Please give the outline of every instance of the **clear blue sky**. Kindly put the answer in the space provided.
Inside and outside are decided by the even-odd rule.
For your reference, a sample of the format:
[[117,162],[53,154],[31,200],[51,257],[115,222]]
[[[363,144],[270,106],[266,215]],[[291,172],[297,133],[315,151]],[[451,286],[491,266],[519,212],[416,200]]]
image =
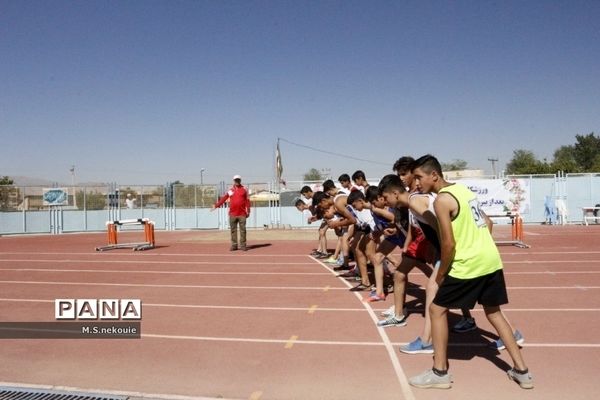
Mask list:
[[329,168],[333,176],[363,168],[369,178],[383,176],[399,156],[432,153],[442,161],[465,159],[471,167],[491,170],[489,157],[498,158],[501,170],[516,149],[527,149],[548,160],[559,146],[574,143],[576,134],[600,133],[600,1],[253,1],[0,1],[0,174],[32,176],[70,183],[69,167],[75,164],[77,181],[115,181],[121,183],[161,183],[177,179],[187,183],[200,182],[200,169],[205,167],[204,182],[229,181],[233,174],[242,174],[246,181],[266,181],[274,175],[274,149],[277,138],[383,163],[375,164],[322,154],[286,143],[281,144],[285,179],[298,180],[309,168]]

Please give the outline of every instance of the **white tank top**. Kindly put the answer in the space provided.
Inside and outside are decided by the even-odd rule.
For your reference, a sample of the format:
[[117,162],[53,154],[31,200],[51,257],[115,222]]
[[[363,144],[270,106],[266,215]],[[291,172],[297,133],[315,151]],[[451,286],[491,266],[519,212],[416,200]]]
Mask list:
[[[414,192],[409,195],[409,202],[411,198],[418,196],[421,197],[428,197],[429,199],[428,209],[435,217],[434,202],[437,195],[434,193],[430,193],[426,194],[417,192]],[[427,224],[426,220],[422,216],[415,213],[411,210],[409,210],[410,221],[412,226],[420,227],[420,224]]]

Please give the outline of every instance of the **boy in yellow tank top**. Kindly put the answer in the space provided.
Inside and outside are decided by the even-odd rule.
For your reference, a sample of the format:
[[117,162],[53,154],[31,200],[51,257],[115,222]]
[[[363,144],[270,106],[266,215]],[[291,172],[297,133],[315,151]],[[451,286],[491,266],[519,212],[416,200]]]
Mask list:
[[434,364],[432,369],[410,379],[409,383],[415,387],[426,388],[451,388],[452,378],[448,371],[447,347],[448,343],[448,322],[447,317],[449,308],[473,308],[476,302],[481,304],[489,321],[498,333],[514,363],[514,367],[507,372],[509,377],[525,389],[533,388],[533,380],[524,361],[509,324],[504,317],[500,309],[500,305],[508,303],[508,299],[500,255],[488,228],[492,223],[481,210],[475,194],[463,185],[450,183],[444,180],[439,161],[430,154],[416,160],[414,172],[420,191],[438,193],[434,206],[438,221],[441,249],[441,263],[437,279],[439,288],[430,310],[434,351]]

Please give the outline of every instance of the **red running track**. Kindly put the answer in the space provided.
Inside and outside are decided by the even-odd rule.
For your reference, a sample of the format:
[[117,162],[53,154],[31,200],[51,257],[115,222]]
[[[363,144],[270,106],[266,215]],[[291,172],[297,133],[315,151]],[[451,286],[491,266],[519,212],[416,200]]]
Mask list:
[[[181,396],[213,398],[248,399],[475,399],[593,399],[599,387],[595,377],[600,367],[600,341],[596,332],[600,327],[600,227],[525,227],[526,241],[532,248],[501,247],[511,303],[504,308],[513,325],[525,334],[524,356],[535,378],[536,388],[526,392],[505,377],[511,358],[485,347],[496,336],[479,308],[473,311],[480,329],[464,335],[451,334],[450,362],[455,384],[449,391],[415,389],[408,386],[405,379],[431,367],[431,356],[399,354],[398,346],[415,338],[422,328],[423,275],[411,273],[412,285],[407,298],[412,313],[405,328],[377,329],[374,322],[380,311],[392,304],[392,299],[370,306],[348,290],[348,283],[336,277],[327,266],[307,256],[314,241],[263,241],[246,253],[230,253],[226,242],[197,240],[198,232],[157,233],[159,248],[144,252],[125,250],[98,253],[93,250],[105,240],[102,234],[0,237],[0,320],[5,321],[53,321],[55,298],[140,298],[143,302],[142,339],[132,340],[3,339],[0,343],[0,378],[7,383],[60,386],[170,398]],[[457,320],[457,314],[451,314],[451,323]]]

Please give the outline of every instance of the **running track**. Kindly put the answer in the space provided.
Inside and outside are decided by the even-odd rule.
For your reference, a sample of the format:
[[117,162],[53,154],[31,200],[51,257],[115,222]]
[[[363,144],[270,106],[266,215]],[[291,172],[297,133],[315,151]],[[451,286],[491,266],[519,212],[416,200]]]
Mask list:
[[[536,389],[526,392],[505,377],[511,358],[484,347],[496,337],[479,308],[474,311],[480,330],[462,335],[451,335],[450,363],[455,382],[451,391],[413,389],[407,385],[407,378],[431,367],[431,356],[399,354],[398,346],[417,337],[422,325],[423,276],[412,273],[408,304],[412,312],[408,327],[379,329],[373,325],[381,310],[390,306],[392,299],[370,306],[348,290],[348,283],[336,277],[326,266],[307,255],[315,241],[259,240],[259,232],[249,232],[250,244],[256,246],[246,253],[230,253],[226,242],[200,240],[204,232],[157,232],[158,249],[142,252],[124,250],[96,253],[93,248],[104,243],[104,234],[0,237],[0,320],[5,321],[53,321],[55,298],[141,298],[143,302],[142,340],[0,340],[0,380],[9,384],[57,386],[158,398],[297,399],[510,399],[593,399],[600,389],[597,377],[600,366],[600,226],[526,227],[526,240],[532,248],[501,247],[511,303],[504,309],[511,322],[525,334],[524,356],[535,378]],[[451,323],[457,321],[457,314],[451,314]]]

